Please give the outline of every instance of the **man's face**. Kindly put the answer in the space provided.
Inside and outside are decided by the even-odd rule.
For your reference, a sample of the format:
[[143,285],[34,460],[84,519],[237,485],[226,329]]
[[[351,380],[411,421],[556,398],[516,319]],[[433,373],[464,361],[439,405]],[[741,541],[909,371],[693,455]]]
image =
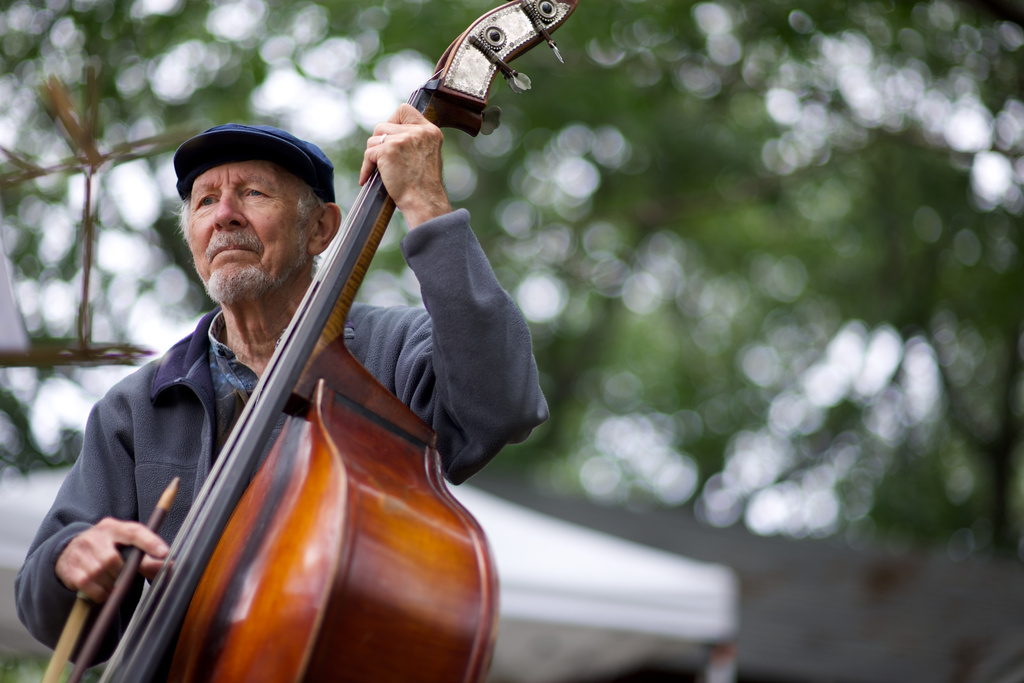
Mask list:
[[277,165],[266,161],[244,161],[221,165],[204,172],[195,181],[190,200],[188,239],[197,270],[213,300],[228,304],[259,299],[283,286],[294,284],[304,289],[308,281],[311,257],[307,252],[304,226],[299,226],[299,199],[304,193],[303,182]]

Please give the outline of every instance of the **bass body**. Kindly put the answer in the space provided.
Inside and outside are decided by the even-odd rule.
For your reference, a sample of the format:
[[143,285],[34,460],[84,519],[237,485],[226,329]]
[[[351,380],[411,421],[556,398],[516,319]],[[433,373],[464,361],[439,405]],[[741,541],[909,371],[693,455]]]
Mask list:
[[[364,386],[379,394],[367,403],[331,390],[323,379],[305,416],[289,418],[274,448],[234,512],[191,603],[175,653],[169,681],[357,681],[457,683],[484,680],[497,624],[497,581],[484,534],[476,522],[447,492],[431,430],[388,391],[362,376],[365,372],[340,343],[328,353],[334,359],[331,383],[341,387]],[[387,419],[362,407],[368,403],[387,408]]]

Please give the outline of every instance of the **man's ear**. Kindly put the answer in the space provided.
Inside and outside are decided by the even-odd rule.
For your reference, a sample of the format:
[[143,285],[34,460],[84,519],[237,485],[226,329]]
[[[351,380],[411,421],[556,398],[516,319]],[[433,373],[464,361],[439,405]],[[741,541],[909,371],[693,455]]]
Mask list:
[[318,255],[324,251],[336,235],[340,226],[342,216],[340,207],[334,203],[325,203],[318,216],[310,227],[309,238],[307,242],[307,253],[312,256]]

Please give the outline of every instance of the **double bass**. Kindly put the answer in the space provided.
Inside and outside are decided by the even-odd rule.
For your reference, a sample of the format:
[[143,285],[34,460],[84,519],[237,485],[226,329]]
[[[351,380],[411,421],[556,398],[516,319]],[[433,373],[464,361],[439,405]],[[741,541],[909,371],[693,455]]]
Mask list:
[[[344,324],[358,287],[396,207],[376,173],[363,187],[175,539],[164,566],[141,601],[100,681],[112,683],[140,683],[164,678],[174,681],[226,681],[477,682],[485,678],[496,633],[497,579],[483,530],[445,488],[433,431],[379,383],[351,356],[344,343]],[[550,36],[574,11],[577,0],[513,0],[482,15],[445,50],[431,79],[408,100],[434,124],[476,135],[497,126],[493,109],[486,109],[491,86],[499,72],[518,93],[531,87],[528,79],[508,63],[544,40],[558,53]],[[280,413],[290,415],[268,456],[259,464]]]

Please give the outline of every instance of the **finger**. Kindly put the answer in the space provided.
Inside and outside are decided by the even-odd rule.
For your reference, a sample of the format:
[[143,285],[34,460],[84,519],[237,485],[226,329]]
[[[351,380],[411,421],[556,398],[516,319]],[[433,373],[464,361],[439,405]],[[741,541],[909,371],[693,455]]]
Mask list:
[[380,123],[375,126],[372,134],[367,140],[363,158],[360,169],[358,182],[359,186],[364,185],[369,179],[377,167],[378,150],[388,133],[388,124],[384,123]]
[[143,558],[139,568],[139,573],[147,579],[151,581],[155,578],[157,574],[164,564],[164,560],[155,558],[148,555],[143,557]]
[[373,134],[368,142],[368,147],[371,142],[380,142],[380,136],[387,134],[390,135],[401,132],[404,126],[429,124],[430,123],[421,112],[411,105],[407,103],[403,103],[395,110],[386,122],[378,123],[373,130]]
[[112,587],[107,587],[95,581],[91,581],[84,584],[77,590],[85,595],[96,604],[102,604],[108,599],[112,591]]
[[373,173],[377,166],[376,159],[377,157],[377,153],[374,148],[368,148],[364,153],[363,161],[360,168],[359,179],[359,185],[361,186],[366,183]]
[[117,526],[112,529],[112,537],[115,544],[132,546],[140,549],[145,553],[158,558],[166,557],[169,549],[165,541],[158,535],[143,524],[136,522],[117,522]]
[[367,139],[367,148],[364,152],[363,161],[361,165],[359,177],[359,185],[362,186],[370,177],[376,169],[380,168],[381,160],[385,155],[393,152],[398,140],[398,136],[401,129],[385,124],[378,124],[373,135]]
[[66,568],[63,574],[57,572],[69,589],[85,593],[89,598],[98,603],[104,601],[112,590],[113,586],[123,564],[118,556],[116,561],[112,561],[108,558],[100,559],[91,554],[75,553],[70,559],[70,568]]
[[72,540],[58,558],[54,571],[68,589],[73,590],[80,590],[86,585],[111,572],[119,570],[120,556],[112,558],[110,553],[104,551],[101,546],[97,547],[93,541],[93,536],[85,532]]
[[411,105],[407,103],[402,103],[391,116],[388,121],[389,123],[408,124],[420,124],[427,121],[421,112]]
[[383,131],[377,130],[380,128],[380,124],[374,131],[372,135],[367,138],[366,148],[369,149],[383,145],[385,141],[389,136],[394,135],[394,132]]
[[81,592],[85,594],[93,601],[98,603],[104,601],[112,588],[113,583],[108,581],[106,574],[100,573],[94,578],[87,571],[76,570],[62,574],[57,574],[67,589],[74,592]]

